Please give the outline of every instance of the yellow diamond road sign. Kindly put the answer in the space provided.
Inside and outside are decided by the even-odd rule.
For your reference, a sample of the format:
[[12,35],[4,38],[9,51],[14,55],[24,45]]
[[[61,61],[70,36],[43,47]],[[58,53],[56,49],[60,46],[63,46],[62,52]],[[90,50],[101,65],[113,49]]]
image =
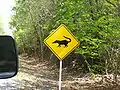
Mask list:
[[62,60],[68,55],[78,46],[79,46],[79,42],[75,37],[68,29],[64,24],[63,24],[59,26],[56,31],[50,34],[44,41],[44,42],[53,53],[57,56],[59,60]]

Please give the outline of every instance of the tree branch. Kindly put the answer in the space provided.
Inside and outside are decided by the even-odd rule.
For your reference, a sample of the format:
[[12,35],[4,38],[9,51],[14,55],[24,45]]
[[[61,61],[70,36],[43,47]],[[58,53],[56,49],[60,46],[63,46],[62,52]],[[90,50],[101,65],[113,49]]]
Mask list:
[[106,0],[107,2],[108,3],[114,6],[115,7],[117,7],[115,4],[108,0]]

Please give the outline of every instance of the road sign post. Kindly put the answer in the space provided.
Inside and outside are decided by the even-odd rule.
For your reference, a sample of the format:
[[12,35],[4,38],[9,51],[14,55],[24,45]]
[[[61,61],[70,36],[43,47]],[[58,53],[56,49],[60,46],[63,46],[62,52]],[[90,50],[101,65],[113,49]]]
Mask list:
[[61,90],[62,86],[62,80],[61,82],[62,78],[62,60],[60,60],[60,64],[59,75],[59,90]]
[[59,90],[61,90],[61,85],[62,71],[62,60],[67,56],[78,46],[79,46],[79,42],[75,37],[68,29],[64,24],[61,24],[58,28],[45,39],[44,42],[47,46],[56,56],[60,61],[60,65],[59,78]]

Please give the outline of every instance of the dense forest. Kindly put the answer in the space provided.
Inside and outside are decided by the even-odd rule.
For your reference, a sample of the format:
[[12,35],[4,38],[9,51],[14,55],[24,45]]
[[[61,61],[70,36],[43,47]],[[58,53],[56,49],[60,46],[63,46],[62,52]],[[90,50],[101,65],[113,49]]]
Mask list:
[[[45,46],[43,42],[45,38],[61,24],[65,24],[68,28],[75,36],[80,42],[80,46],[70,55],[66,58],[67,60],[65,60],[66,64],[67,64],[71,65],[74,70],[79,71],[81,67],[87,67],[81,69],[85,71],[83,72],[87,72],[103,74],[113,73],[115,76],[120,73],[120,1],[118,0],[16,0],[16,6],[12,9],[14,13],[11,20],[10,24],[11,29],[14,29],[13,33],[14,37],[16,40],[19,50],[20,53],[26,53],[35,55],[39,55],[41,61],[43,61],[47,58],[48,60],[53,59],[55,60],[50,60],[57,63],[55,58],[50,50]],[[83,56],[84,58],[84,63],[83,61],[81,66],[81,60],[76,59],[77,57],[71,60],[69,60],[75,54],[79,54]]]

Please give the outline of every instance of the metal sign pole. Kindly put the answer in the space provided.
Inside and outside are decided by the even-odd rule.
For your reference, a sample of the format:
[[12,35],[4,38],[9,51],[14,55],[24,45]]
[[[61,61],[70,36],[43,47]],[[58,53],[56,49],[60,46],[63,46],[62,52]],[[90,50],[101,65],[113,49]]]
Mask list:
[[62,60],[60,60],[60,64],[59,77],[59,90],[61,90],[62,84],[62,80],[61,82],[62,76]]

